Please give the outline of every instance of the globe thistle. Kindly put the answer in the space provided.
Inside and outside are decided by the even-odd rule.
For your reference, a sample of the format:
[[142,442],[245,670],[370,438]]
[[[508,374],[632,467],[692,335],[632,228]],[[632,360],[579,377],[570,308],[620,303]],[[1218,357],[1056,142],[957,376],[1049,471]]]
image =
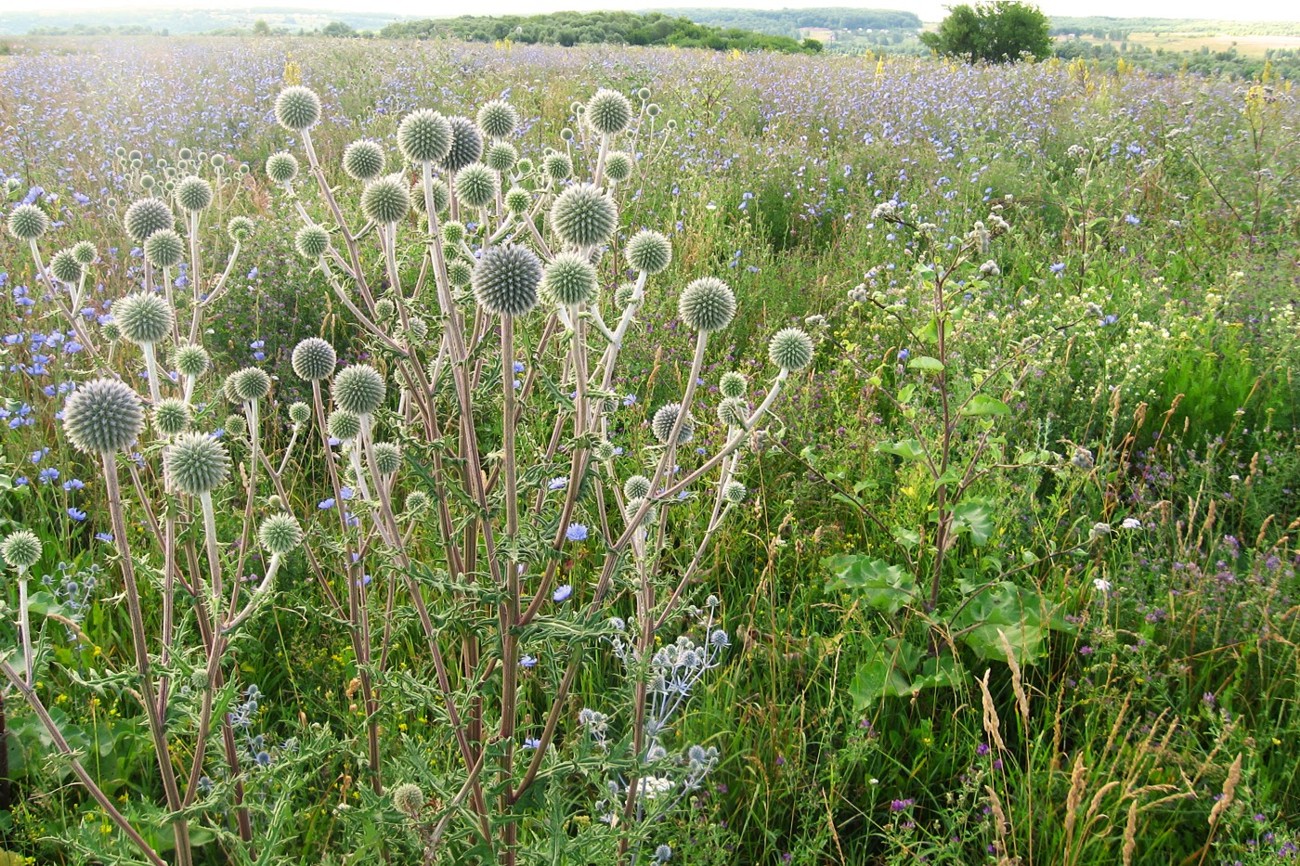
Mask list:
[[381,475],[390,475],[394,473],[400,468],[402,460],[402,453],[398,444],[387,442],[374,443],[373,449],[376,467]]
[[246,403],[261,400],[269,393],[271,382],[269,375],[259,368],[247,367],[236,371],[228,376],[224,385],[225,394],[231,402],[240,403]]
[[703,277],[690,282],[679,297],[678,311],[680,319],[693,329],[705,333],[712,333],[723,329],[731,322],[736,310],[735,295],[727,284],[715,277]]
[[335,376],[332,386],[332,394],[334,401],[338,407],[360,416],[372,415],[380,406],[386,394],[386,386],[383,378],[378,371],[368,365],[356,364],[344,368]]
[[743,427],[748,419],[749,411],[748,403],[742,398],[725,398],[719,405],[717,411],[717,417],[722,424],[733,427]]
[[418,785],[411,783],[405,783],[393,789],[392,796],[395,807],[406,816],[413,820],[418,818],[424,808],[425,797]]
[[277,184],[288,184],[296,177],[299,170],[299,165],[295,156],[287,151],[280,151],[271,155],[266,162],[266,173],[270,180]]
[[525,214],[531,206],[533,201],[532,194],[527,190],[518,186],[513,186],[505,193],[504,200],[506,208],[510,213],[517,215]]
[[294,131],[308,130],[319,121],[321,114],[321,100],[315,92],[301,85],[284,88],[278,95],[275,104],[276,117],[281,126]]
[[116,322],[110,319],[101,325],[101,332],[107,342],[112,343],[118,341],[121,337],[121,331]]
[[247,420],[243,414],[233,413],[226,416],[221,425],[221,426],[229,436],[235,439],[241,439],[245,437],[247,433]]
[[454,173],[479,160],[483,150],[483,141],[482,134],[474,122],[464,117],[454,116],[447,119],[452,133],[450,146],[446,154],[440,161],[443,168]]
[[382,321],[392,318],[396,312],[396,304],[389,298],[379,298],[375,303],[375,314],[378,319]]
[[744,375],[735,371],[728,371],[722,375],[719,381],[719,389],[723,397],[733,399],[742,397],[746,394],[748,382]]
[[462,204],[475,208],[481,208],[490,204],[496,197],[499,187],[499,176],[486,165],[475,163],[465,167],[456,175],[455,182],[457,195]]
[[626,499],[630,500],[648,497],[651,490],[651,481],[648,477],[638,474],[629,477],[624,483],[623,490]]
[[71,248],[58,251],[50,260],[49,269],[55,278],[64,283],[76,283],[81,279],[83,272],[83,266],[77,260]]
[[603,135],[613,135],[623,131],[631,121],[633,114],[631,103],[623,94],[613,90],[602,88],[593,95],[586,105],[584,115],[587,122],[595,131]]
[[146,259],[156,268],[171,268],[178,264],[184,256],[185,246],[181,236],[171,229],[164,229],[150,235],[144,243],[144,251]]
[[317,381],[328,379],[334,372],[337,361],[336,353],[332,345],[325,340],[317,337],[311,337],[303,340],[296,345],[292,353],[291,362],[294,372],[301,378],[307,381]]
[[290,405],[288,412],[291,423],[298,425],[306,424],[310,420],[311,414],[311,409],[305,402],[297,401]]
[[285,556],[301,545],[303,538],[303,531],[294,517],[286,512],[267,517],[261,524],[258,531],[258,539],[261,545],[274,556]]
[[559,304],[565,306],[574,306],[591,301],[595,297],[597,286],[597,275],[595,267],[582,256],[571,252],[557,254],[554,260],[544,269],[543,287],[547,294]]
[[177,347],[172,354],[172,364],[182,376],[198,378],[210,367],[210,358],[207,352],[202,346],[190,344]]
[[485,135],[494,139],[502,139],[510,135],[518,125],[518,114],[515,108],[508,103],[501,100],[493,100],[480,107],[477,116],[478,125]]
[[428,334],[428,324],[422,317],[416,316],[408,316],[407,322],[411,336],[418,340],[424,340]]
[[226,162],[226,157],[222,154],[218,153],[212,155],[210,158],[210,163],[214,169],[219,170],[223,168]]
[[213,199],[213,191],[211,185],[203,178],[196,176],[188,176],[180,181],[176,186],[175,192],[176,200],[182,209],[191,213],[200,212],[207,209],[211,204]]
[[364,190],[361,199],[361,207],[367,218],[382,225],[394,224],[405,218],[411,209],[411,189],[400,175],[391,175],[371,182]]
[[526,247],[515,244],[488,248],[474,268],[472,278],[473,290],[478,303],[490,312],[500,315],[519,316],[528,313],[537,303],[538,291],[543,275],[541,264],[536,255]]
[[[651,424],[651,431],[655,438],[662,444],[668,444],[673,429],[682,410],[681,404],[676,402],[663,405],[654,414]],[[694,422],[688,412],[684,419],[679,432],[676,444],[680,445],[689,442],[693,436],[694,428]]]
[[637,286],[633,283],[629,282],[621,285],[616,289],[614,296],[614,301],[617,308],[622,309],[626,308],[632,302],[638,291]]
[[733,504],[738,504],[744,501],[748,492],[746,486],[742,483],[734,480],[727,483],[723,490],[723,497],[726,502]]
[[811,338],[802,330],[797,328],[785,328],[774,334],[769,343],[769,357],[774,365],[783,370],[797,371],[805,367],[811,362],[814,348]]
[[168,398],[159,402],[153,409],[153,426],[160,435],[166,437],[173,437],[185,431],[190,425],[192,418],[190,407],[182,400],[174,398]]
[[144,415],[140,399],[133,389],[119,380],[102,378],[82,385],[69,396],[63,411],[63,424],[66,435],[78,450],[88,453],[106,455],[122,450],[136,441],[144,423]]
[[467,260],[457,259],[447,263],[447,271],[448,279],[452,286],[459,288],[463,288],[470,285],[473,277],[474,268]]
[[[433,202],[435,213],[441,213],[447,210],[450,200],[450,194],[448,186],[439,178],[432,178],[430,184],[430,191]],[[413,207],[422,214],[426,213],[426,203],[422,184],[415,186],[412,195]]]
[[223,445],[209,434],[196,432],[182,434],[164,450],[163,457],[164,474],[170,489],[192,496],[201,496],[214,490],[228,475],[230,464],[229,458]]
[[601,244],[611,237],[617,225],[618,211],[613,201],[600,188],[588,183],[581,183],[569,187],[557,197],[550,211],[551,225],[562,242],[578,247],[589,247]]
[[354,441],[361,433],[361,419],[354,413],[341,409],[335,409],[327,418],[327,431],[330,436],[341,441]]
[[455,220],[449,220],[441,224],[441,235],[445,245],[454,247],[459,245],[465,240],[467,233],[466,227],[462,222]]
[[406,115],[399,124],[398,133],[398,147],[408,161],[415,164],[441,162],[447,155],[452,143],[452,129],[448,120],[441,114],[430,109],[419,109]]
[[84,267],[91,265],[95,260],[97,256],[97,251],[95,245],[89,241],[83,241],[76,242],[72,248],[72,253],[75,260]]
[[[624,518],[630,521],[645,506],[648,501],[646,497],[638,497],[627,500],[624,510]],[[644,523],[651,523],[654,519],[654,510],[649,510],[644,519]]]
[[19,241],[29,241],[37,239],[49,229],[50,222],[43,210],[34,204],[20,205],[11,212],[7,221],[7,227],[10,234]]
[[671,264],[672,253],[671,244],[666,237],[657,231],[642,229],[630,238],[625,249],[625,256],[629,265],[633,270],[645,272],[651,275],[661,273]]
[[498,141],[488,146],[483,157],[484,164],[493,171],[500,173],[508,171],[513,168],[518,158],[518,153],[515,147],[508,142]]
[[143,244],[154,232],[174,228],[174,215],[169,205],[161,199],[151,197],[138,200],[129,206],[124,217],[124,224],[128,233],[136,243]]
[[300,227],[295,235],[294,244],[296,251],[304,258],[314,262],[319,261],[329,249],[330,239],[328,231],[324,227],[313,224]]
[[142,291],[121,298],[112,303],[112,314],[122,333],[128,340],[139,345],[159,343],[171,333],[174,322],[173,310],[163,297]]
[[13,569],[21,573],[29,569],[38,562],[42,554],[42,546],[38,537],[29,530],[16,530],[8,535],[0,546],[0,557]]
[[552,152],[544,157],[542,165],[544,174],[552,181],[558,183],[571,177],[573,173],[573,167],[571,159],[565,154],[557,152]]
[[428,496],[425,492],[416,490],[409,493],[405,501],[405,511],[413,516],[417,516],[427,511],[430,505],[430,500]]
[[139,177],[139,186],[146,191],[152,190],[156,185],[156,180],[152,175],[146,174]]
[[614,151],[607,154],[605,166],[606,176],[612,181],[620,183],[626,180],[631,176],[635,163],[631,154],[623,151]]
[[[560,135],[561,139],[566,142],[572,142],[575,138],[575,132],[570,128],[566,127],[561,130]],[[583,108],[580,103],[575,103],[571,108],[580,119],[583,112]]]
[[372,140],[362,139],[351,142],[344,150],[342,164],[345,172],[354,179],[360,181],[368,181],[378,177],[384,172],[386,165],[386,156],[380,144]]
[[242,216],[235,216],[227,223],[227,233],[230,238],[237,243],[241,243],[247,240],[252,234],[255,226],[253,222],[250,218]]

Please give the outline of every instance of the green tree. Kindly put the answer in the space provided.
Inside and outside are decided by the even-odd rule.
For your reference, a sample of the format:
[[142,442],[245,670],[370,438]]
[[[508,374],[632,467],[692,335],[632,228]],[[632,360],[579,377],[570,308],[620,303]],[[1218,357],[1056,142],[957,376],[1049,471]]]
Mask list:
[[996,0],[990,3],[964,4],[951,8],[950,13],[939,26],[938,30],[921,34],[922,42],[941,55],[962,57],[974,62],[982,61],[998,63],[1016,61],[1027,55],[1041,60],[1051,55],[1052,49],[1048,18],[1035,6],[1013,0]]

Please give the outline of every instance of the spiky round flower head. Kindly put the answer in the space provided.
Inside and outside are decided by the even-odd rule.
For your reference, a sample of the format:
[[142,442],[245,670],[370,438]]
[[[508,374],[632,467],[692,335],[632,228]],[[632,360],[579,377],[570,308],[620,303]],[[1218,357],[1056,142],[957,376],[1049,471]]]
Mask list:
[[336,409],[330,413],[327,419],[327,430],[330,436],[343,441],[350,441],[356,439],[361,430],[361,419],[354,413],[341,409]]
[[311,409],[305,402],[297,401],[290,405],[288,412],[291,423],[298,425],[306,424],[310,419],[311,413]]
[[398,810],[411,819],[418,818],[425,805],[425,796],[418,785],[411,783],[405,783],[393,789],[392,796],[394,804]]
[[236,371],[228,376],[223,387],[227,397],[231,402],[244,403],[261,400],[269,393],[271,382],[269,375],[259,368],[247,367]]
[[94,454],[110,454],[124,449],[136,441],[144,423],[144,416],[140,399],[132,388],[119,380],[100,378],[83,385],[70,395],[63,409],[63,424],[66,435],[78,450]]
[[483,139],[481,131],[473,121],[464,117],[454,116],[447,119],[452,133],[450,146],[446,154],[440,161],[443,168],[454,173],[479,160],[483,151]]
[[728,371],[722,375],[719,381],[719,390],[724,398],[735,399],[744,397],[747,391],[748,381],[744,375],[735,371]]
[[210,158],[210,163],[214,168],[219,170],[223,168],[226,162],[226,158],[223,154],[215,153]]
[[672,254],[671,244],[665,236],[658,232],[648,229],[641,229],[629,239],[625,251],[626,260],[632,269],[650,274],[658,274],[665,270],[671,262]]
[[630,500],[648,497],[651,489],[651,481],[648,477],[638,474],[629,477],[625,482],[623,486],[623,490],[625,497]]
[[128,207],[124,219],[124,224],[128,233],[136,243],[143,244],[146,239],[157,231],[174,228],[174,216],[169,204],[158,198],[150,197],[137,200]]
[[250,218],[243,216],[235,216],[227,223],[227,234],[234,241],[241,243],[245,241],[252,235],[255,226],[253,222]]
[[151,190],[156,186],[156,180],[152,175],[146,174],[140,177],[139,182],[140,187],[146,191]]
[[213,198],[213,191],[211,185],[203,178],[196,176],[188,176],[177,184],[175,193],[177,202],[183,210],[193,213],[205,210],[211,205]]
[[724,398],[720,403],[717,410],[717,416],[720,422],[726,426],[737,427],[744,426],[749,414],[749,407],[747,401],[742,398]]
[[373,447],[376,466],[381,475],[390,475],[394,473],[400,468],[402,460],[402,453],[400,448],[397,444],[389,442],[377,442]]
[[277,97],[275,104],[276,117],[281,126],[294,131],[308,130],[319,121],[321,114],[321,100],[315,92],[301,85],[296,85],[284,88]]
[[604,463],[613,459],[616,453],[613,444],[603,438],[592,447],[592,456],[597,462]]
[[558,182],[568,179],[573,173],[573,167],[571,159],[565,154],[557,152],[553,152],[544,157],[542,166],[547,178],[554,182]]
[[414,516],[424,513],[430,507],[430,500],[426,492],[416,490],[409,493],[405,501],[405,511]]
[[723,491],[723,496],[726,501],[733,504],[738,504],[744,501],[747,495],[748,491],[745,485],[738,481],[733,480],[727,483]]
[[286,512],[267,517],[260,526],[258,532],[258,539],[261,545],[274,556],[284,556],[296,549],[303,542],[303,531],[294,517]]
[[533,203],[532,194],[527,190],[518,186],[513,186],[506,193],[504,197],[505,206],[510,213],[517,215],[521,215],[527,212]]
[[623,151],[613,151],[607,155],[605,167],[606,174],[612,181],[620,183],[626,180],[631,176],[635,163],[631,154]]
[[483,159],[484,163],[492,170],[499,173],[508,171],[513,168],[518,158],[518,153],[515,147],[508,142],[496,141],[487,147]]
[[83,240],[76,243],[72,248],[72,253],[75,260],[84,267],[91,265],[95,260],[97,256],[97,251],[95,246],[92,242]]
[[233,413],[226,416],[221,426],[231,438],[241,439],[247,434],[247,421],[243,414]]
[[378,371],[369,365],[355,364],[344,368],[335,376],[332,386],[332,396],[338,407],[360,416],[372,415],[383,402],[386,392],[386,386],[383,378]]
[[441,233],[444,244],[451,246],[456,246],[463,242],[467,233],[465,225],[461,222],[456,220],[449,220],[441,224]]
[[316,337],[309,337],[298,343],[293,350],[291,361],[294,372],[301,378],[307,381],[317,381],[328,379],[334,372],[338,360],[333,346],[326,340]]
[[543,288],[547,295],[563,306],[575,306],[590,301],[595,297],[597,286],[597,274],[593,265],[582,256],[571,252],[561,252],[544,270]]
[[[436,213],[441,213],[447,210],[450,199],[449,187],[439,178],[432,178],[430,186],[430,191]],[[422,184],[417,184],[412,193],[413,208],[421,214],[426,214],[426,203]]]
[[734,316],[736,309],[735,295],[726,283],[714,277],[703,277],[690,282],[679,297],[678,312],[680,319],[693,329],[706,333],[716,332],[726,327]]
[[119,299],[112,304],[112,314],[122,333],[129,340],[137,344],[155,344],[161,342],[173,329],[174,315],[170,306],[163,297],[150,293],[141,291]]
[[493,100],[481,106],[477,115],[477,122],[484,134],[493,139],[502,139],[510,135],[518,125],[518,114],[515,108],[508,103],[501,100]]
[[207,352],[203,347],[192,344],[188,344],[177,347],[172,354],[172,362],[174,366],[181,375],[189,377],[199,377],[210,367],[210,358]]
[[617,288],[614,295],[615,306],[620,309],[626,308],[632,301],[636,294],[637,288],[634,283],[629,282],[621,285]]
[[266,162],[266,172],[269,179],[273,182],[279,184],[287,184],[295,178],[299,170],[299,163],[294,155],[286,151],[279,151],[271,155]]
[[361,206],[367,218],[382,225],[394,224],[405,218],[411,209],[411,188],[399,175],[391,175],[371,182],[364,190],[361,199]]
[[[655,413],[652,419],[651,426],[652,434],[660,443],[667,444],[671,435],[679,414],[682,410],[681,404],[673,402],[663,405]],[[687,413],[679,432],[676,444],[684,444],[690,441],[693,436],[694,428],[694,423],[689,413]]]
[[75,283],[79,281],[83,273],[83,266],[77,260],[71,248],[58,251],[50,260],[49,267],[50,271],[55,278],[64,283]]
[[806,367],[812,360],[814,348],[813,343],[809,335],[799,328],[785,328],[774,334],[769,343],[769,357],[774,365],[785,370],[796,371]]
[[182,434],[164,450],[163,457],[164,474],[170,489],[192,496],[200,496],[214,490],[228,475],[230,464],[229,458],[223,445],[207,433],[194,432]]
[[375,303],[375,315],[380,320],[387,320],[393,317],[396,312],[396,304],[389,298],[379,298]]
[[470,207],[481,208],[491,203],[495,198],[499,188],[499,176],[490,168],[480,163],[474,163],[465,167],[456,175],[455,184],[458,198],[462,204]]
[[[647,501],[647,497],[636,497],[627,500],[624,510],[624,515],[626,519],[631,520],[645,505]],[[644,519],[645,523],[653,522],[655,514],[654,510],[649,510]]]
[[101,332],[106,340],[111,343],[118,341],[121,337],[121,331],[116,322],[110,319],[101,325]]
[[0,555],[8,566],[19,572],[23,572],[30,568],[38,562],[42,553],[42,546],[38,537],[32,532],[28,530],[18,530],[9,534],[0,545]]
[[304,258],[314,262],[319,260],[329,249],[330,239],[328,231],[320,225],[312,224],[299,228],[295,235],[294,244],[296,251]]
[[652,118],[657,117],[661,112],[661,107],[656,103],[651,103],[646,106],[647,115]]
[[507,245],[488,248],[472,271],[472,286],[477,302],[490,312],[499,315],[520,316],[530,311],[537,303],[538,291],[542,278],[542,266],[536,255],[526,246]]
[[471,284],[474,268],[469,262],[463,259],[457,259],[448,262],[447,267],[448,280],[454,287],[463,288]]
[[611,237],[617,224],[618,212],[616,205],[600,188],[588,183],[581,183],[569,187],[557,197],[550,211],[551,225],[562,242],[578,247],[591,247],[605,242]]
[[164,229],[150,235],[144,243],[144,252],[147,259],[156,268],[170,268],[178,264],[184,256],[185,248],[184,241],[173,229]]
[[[570,128],[566,127],[561,130],[560,135],[561,139],[566,142],[572,142],[575,138],[575,132]],[[577,115],[581,117],[584,108],[579,104],[575,103],[576,108],[574,110]]]
[[597,132],[603,135],[612,135],[623,131],[631,121],[633,114],[631,103],[622,93],[601,87],[588,101],[585,108],[585,118],[590,126]]
[[424,340],[428,334],[428,324],[425,319],[419,316],[408,316],[407,323],[409,327],[410,335],[417,340]]
[[414,164],[441,162],[446,156],[452,144],[452,130],[448,119],[432,109],[419,109],[406,115],[399,124],[398,133],[398,142],[399,148],[406,159]]
[[386,168],[386,156],[380,144],[370,139],[361,139],[352,142],[345,148],[342,163],[345,172],[354,179],[360,181],[368,181],[380,176]]
[[190,407],[182,400],[175,398],[164,398],[153,408],[153,426],[158,433],[165,437],[175,436],[186,430],[190,425],[192,418]]

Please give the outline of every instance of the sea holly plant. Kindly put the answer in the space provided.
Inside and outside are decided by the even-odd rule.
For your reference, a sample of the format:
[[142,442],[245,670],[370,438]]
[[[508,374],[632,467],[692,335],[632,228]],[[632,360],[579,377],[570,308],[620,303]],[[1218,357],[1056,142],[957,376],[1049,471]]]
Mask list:
[[[888,559],[866,554],[841,554],[826,559],[830,589],[845,591],[895,624],[895,635],[871,643],[866,661],[849,687],[859,707],[889,696],[908,696],[926,688],[958,686],[963,680],[957,650],[961,646],[978,658],[1029,663],[1044,654],[1049,630],[1070,630],[1059,605],[1014,578],[1041,560],[1029,550],[1015,563],[987,551],[1000,519],[996,499],[986,494],[1006,472],[1069,470],[1070,464],[1040,441],[1017,448],[1005,434],[1014,401],[1046,336],[1034,336],[982,354],[964,338],[970,323],[969,303],[979,294],[992,291],[1000,273],[994,249],[1009,230],[1002,203],[994,204],[987,217],[961,236],[943,237],[935,224],[921,221],[910,209],[890,200],[877,207],[872,217],[910,235],[918,250],[908,287],[891,293],[863,284],[850,291],[850,302],[883,317],[907,342],[890,350],[888,359],[863,375],[885,403],[893,432],[875,447],[879,456],[896,464],[896,471],[919,496],[921,521],[890,526],[896,554]],[[856,492],[840,489],[840,497],[868,513],[870,507]],[[1079,551],[1081,545],[1044,554],[1048,559]],[[924,623],[926,634],[917,640],[910,622]]]

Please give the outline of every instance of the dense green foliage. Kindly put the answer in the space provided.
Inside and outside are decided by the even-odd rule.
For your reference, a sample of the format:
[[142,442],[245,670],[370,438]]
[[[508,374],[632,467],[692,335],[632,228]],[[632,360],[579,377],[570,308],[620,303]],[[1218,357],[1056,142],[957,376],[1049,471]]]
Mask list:
[[515,43],[570,46],[581,44],[624,44],[640,46],[669,45],[679,47],[700,47],[715,50],[768,50],[790,52],[815,52],[819,46],[787,37],[768,35],[732,28],[724,28],[695,23],[686,17],[673,17],[661,13],[599,12],[587,13],[561,12],[534,16],[465,16],[454,18],[396,22],[383,28],[380,35],[387,38],[448,38],[485,42],[508,40]]
[[935,32],[922,33],[921,41],[941,55],[967,58],[972,61],[984,61],[996,63],[1013,62],[1024,57],[1044,59],[1052,54],[1048,19],[1037,7],[1014,0],[996,0],[971,6],[964,4],[953,7]]
[[777,10],[732,8],[697,8],[690,7],[655,10],[674,17],[684,17],[699,23],[726,28],[737,28],[775,35],[798,37],[801,28],[822,28],[837,31],[881,30],[919,30],[922,26],[922,20],[914,13],[887,9],[863,9],[839,7],[784,9]]

